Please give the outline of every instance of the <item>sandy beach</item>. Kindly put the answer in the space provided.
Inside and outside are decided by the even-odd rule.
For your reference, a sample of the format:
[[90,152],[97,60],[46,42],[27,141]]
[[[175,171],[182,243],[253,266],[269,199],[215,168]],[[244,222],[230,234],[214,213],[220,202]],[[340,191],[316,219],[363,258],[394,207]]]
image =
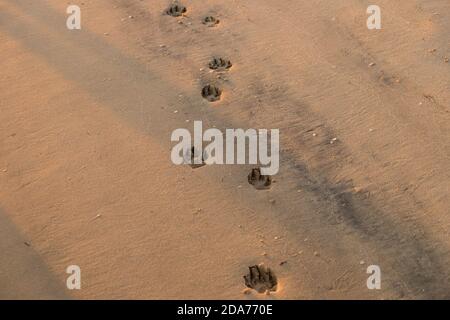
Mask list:
[[[378,0],[376,4],[381,8],[382,28],[370,31],[366,26],[368,0],[264,0],[179,0],[187,10],[175,18],[166,12],[172,2],[165,0],[87,0],[71,2],[52,0],[0,0],[0,299],[450,299],[450,2],[445,0]],[[280,129],[280,169],[268,189],[258,190],[247,181],[253,165],[207,165],[196,168],[171,162],[172,132],[179,127],[193,131],[193,121],[202,121],[204,128]],[[277,278],[277,289],[266,294],[247,288],[244,278],[251,266],[262,264],[270,268]],[[81,30],[69,30],[66,25],[70,3],[81,8]],[[81,267],[81,290],[67,289],[67,266]],[[373,264],[381,268],[381,289],[369,290],[367,268]],[[208,85],[221,89],[219,101],[207,101],[203,90]],[[209,64],[216,56],[230,63],[225,70],[212,70]],[[209,15],[217,20],[205,23]]]

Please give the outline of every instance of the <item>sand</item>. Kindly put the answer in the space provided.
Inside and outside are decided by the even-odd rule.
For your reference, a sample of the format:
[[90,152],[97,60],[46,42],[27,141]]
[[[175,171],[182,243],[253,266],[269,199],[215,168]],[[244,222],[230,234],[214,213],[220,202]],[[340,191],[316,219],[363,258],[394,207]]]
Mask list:
[[[450,198],[450,76],[448,58],[450,54],[450,2],[442,0],[378,0],[382,13],[382,30],[368,30],[366,25],[368,1],[347,0],[281,1],[184,0],[188,12],[177,18],[165,14],[169,1],[87,0],[79,3],[82,11],[82,30],[66,29],[67,3],[55,0],[0,0],[0,252],[0,299],[403,299],[450,298]],[[201,120],[206,127],[280,129],[280,169],[269,190],[257,190],[246,181],[252,165],[176,166],[170,160],[172,130],[192,127],[193,120]],[[271,268],[278,281],[277,290],[268,295],[244,288],[248,267],[262,263]],[[368,265],[379,265],[382,273],[381,290],[369,290],[366,285]],[[66,289],[67,266],[81,266],[81,290]],[[214,56],[230,60],[233,66],[224,72],[210,72],[208,64]],[[222,89],[220,101],[210,102],[202,97],[202,88],[210,83]],[[212,26],[202,23],[204,16],[215,16],[220,22]]]

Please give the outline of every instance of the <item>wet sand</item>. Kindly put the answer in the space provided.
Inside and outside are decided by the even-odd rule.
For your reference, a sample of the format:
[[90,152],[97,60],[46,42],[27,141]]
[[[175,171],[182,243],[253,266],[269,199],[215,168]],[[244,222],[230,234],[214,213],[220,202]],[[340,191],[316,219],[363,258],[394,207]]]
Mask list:
[[[449,246],[450,98],[449,47],[450,5],[447,1],[377,1],[382,11],[382,30],[367,30],[367,1],[307,1],[182,1],[187,10],[180,18],[164,14],[168,1],[85,0],[82,6],[82,30],[66,29],[67,4],[54,0],[0,0],[0,123],[0,249],[6,258],[0,260],[0,298],[81,299],[411,299],[450,298]],[[280,129],[280,169],[269,190],[257,190],[246,181],[252,165],[176,166],[170,161],[172,131],[178,128],[193,129],[193,120],[202,120],[204,127]],[[270,267],[278,279],[277,291],[268,296],[244,289],[247,267],[261,263]],[[81,266],[82,290],[65,290],[68,265]],[[368,265],[379,265],[382,271],[382,290],[367,290]],[[221,90],[220,101],[211,102],[202,97],[202,88],[212,84]],[[214,56],[230,60],[233,66],[225,71],[210,70],[209,63]],[[201,22],[205,16],[215,16],[220,22],[210,27]]]

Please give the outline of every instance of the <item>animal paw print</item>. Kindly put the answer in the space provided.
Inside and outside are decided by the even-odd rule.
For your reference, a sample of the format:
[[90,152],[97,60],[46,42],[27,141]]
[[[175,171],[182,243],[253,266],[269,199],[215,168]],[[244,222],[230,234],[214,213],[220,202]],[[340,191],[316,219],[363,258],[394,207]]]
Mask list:
[[202,23],[207,26],[209,27],[213,27],[219,24],[220,20],[212,16],[206,16],[205,18],[204,16]]
[[211,102],[214,102],[220,100],[222,92],[222,90],[217,87],[213,85],[206,85],[202,90],[202,97]]
[[166,14],[174,17],[178,17],[181,16],[187,12],[187,10],[185,6],[178,4],[173,4],[166,10]]
[[272,270],[262,264],[249,267],[249,273],[244,276],[245,284],[247,287],[255,290],[259,293],[264,293],[268,291],[276,291],[278,282],[276,277]]
[[232,65],[231,61],[220,57],[215,57],[210,61],[209,66],[209,68],[213,70],[216,70],[221,71],[226,70],[232,67]]
[[271,176],[266,175],[262,175],[261,172],[260,168],[255,168],[249,173],[248,178],[248,180],[249,184],[253,185],[256,189],[260,190],[269,189],[272,183],[272,179]]
[[206,153],[202,153],[197,149],[193,146],[192,146],[190,150],[188,150],[184,156],[185,162],[186,163],[190,165],[193,169],[201,167],[205,165],[205,160],[209,157],[207,157]]

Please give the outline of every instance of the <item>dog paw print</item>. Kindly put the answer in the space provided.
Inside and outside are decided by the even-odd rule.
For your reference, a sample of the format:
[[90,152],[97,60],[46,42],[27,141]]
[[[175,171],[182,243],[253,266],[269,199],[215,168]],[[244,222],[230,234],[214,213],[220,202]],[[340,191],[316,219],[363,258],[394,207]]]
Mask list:
[[205,165],[205,161],[207,158],[206,152],[202,152],[197,149],[193,146],[192,146],[190,150],[187,150],[184,156],[185,163],[190,165],[193,169],[201,167]]
[[255,168],[249,173],[248,178],[248,180],[249,184],[253,185],[256,189],[260,190],[269,189],[272,183],[272,179],[271,176],[266,175],[262,175],[261,172],[260,168]]
[[214,102],[220,100],[222,92],[222,90],[217,87],[213,85],[206,85],[202,90],[202,97],[211,102]]
[[202,23],[207,26],[209,27],[213,27],[220,23],[220,20],[218,19],[213,16],[207,16],[203,18]]
[[173,17],[177,17],[181,16],[187,12],[187,10],[185,6],[178,4],[173,4],[166,10],[166,14],[171,16]]
[[276,291],[278,283],[275,275],[271,269],[267,267],[262,264],[249,267],[249,273],[244,276],[245,284],[247,287],[255,290],[259,293],[264,293],[268,291]]
[[220,57],[214,57],[209,63],[209,68],[213,70],[223,71],[228,69],[232,67],[232,65],[231,61]]

